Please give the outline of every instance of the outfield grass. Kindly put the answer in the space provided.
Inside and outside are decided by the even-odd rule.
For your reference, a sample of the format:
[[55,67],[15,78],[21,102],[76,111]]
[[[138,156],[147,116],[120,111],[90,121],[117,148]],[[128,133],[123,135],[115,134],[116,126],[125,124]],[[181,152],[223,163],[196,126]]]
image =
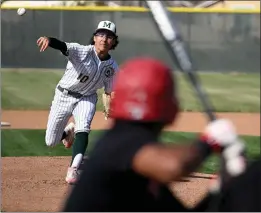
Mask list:
[[[50,148],[45,145],[44,138],[45,130],[2,130],[2,142],[1,153],[2,157],[21,156],[71,156],[71,149],[69,150],[65,149],[63,145],[59,145],[54,148]],[[193,133],[169,132],[164,132],[161,136],[161,140],[165,143],[174,143],[178,144],[183,143],[189,143],[191,138],[192,140],[196,135]],[[246,142],[248,159],[251,160],[255,159],[260,153],[260,137],[248,136],[241,136]],[[218,167],[218,161],[216,156],[211,156],[203,165],[201,169],[200,167],[200,172],[208,173],[212,173],[217,171]],[[95,140],[104,132],[102,131],[92,131],[90,135],[90,141],[87,153],[91,152],[92,149],[95,144]]]
[[[19,156],[71,156],[71,150],[65,149],[62,144],[57,145],[55,148],[47,147],[45,143],[45,130],[1,130],[1,140],[2,144],[1,151],[1,155],[4,157]],[[90,135],[90,144],[102,133],[102,131],[93,131]]]
[[[2,109],[32,110],[49,109],[53,96],[55,87],[62,75],[64,71],[50,70],[40,70],[8,69],[1,69],[2,91]],[[260,112],[260,74],[232,74],[210,73],[201,73],[200,77],[203,87],[209,95],[210,99],[217,111],[222,112]],[[182,111],[202,111],[201,104],[200,104],[190,84],[184,79],[183,75],[177,74],[179,95],[181,102]],[[99,98],[97,109],[102,110],[101,98]],[[102,90],[98,92],[101,94]]]

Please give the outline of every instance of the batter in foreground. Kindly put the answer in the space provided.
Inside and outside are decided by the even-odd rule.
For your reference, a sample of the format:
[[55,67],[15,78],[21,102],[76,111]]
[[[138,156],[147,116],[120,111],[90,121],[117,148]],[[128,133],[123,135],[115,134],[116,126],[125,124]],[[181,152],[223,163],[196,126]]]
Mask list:
[[[96,110],[97,96],[97,90],[104,87],[105,92],[103,100],[109,101],[111,96],[113,80],[115,73],[118,69],[118,65],[109,53],[110,50],[115,49],[119,42],[116,33],[116,27],[114,23],[109,21],[101,21],[95,31],[91,40],[91,44],[86,46],[75,43],[67,43],[51,37],[40,37],[37,41],[41,53],[49,47],[59,50],[68,60],[67,66],[64,74],[62,78],[59,82],[55,90],[55,95],[53,99],[48,119],[46,134],[45,139],[47,146],[54,146],[62,142],[66,148],[70,148],[73,143],[73,149],[72,160],[67,172],[66,181],[71,184],[77,182],[78,173],[78,169],[81,163],[88,144],[88,136],[90,132],[90,127]],[[73,114],[75,123],[71,123],[66,127],[69,119]],[[105,114],[107,118],[110,110],[106,107]]]
[[176,94],[174,81],[170,68],[156,60],[147,58],[131,60],[124,64],[118,73],[114,85],[115,97],[111,103],[111,116],[114,120],[114,125],[99,140],[84,167],[82,175],[66,201],[63,211],[78,212],[115,212],[168,211],[172,212],[189,211],[174,197],[169,189],[168,184],[181,178],[196,170],[210,154],[232,146],[240,146],[242,142],[237,139],[237,135],[231,122],[224,119],[218,119],[208,124],[199,136],[188,145],[167,145],[159,142],[159,137],[164,127],[175,121],[179,111],[179,101]]

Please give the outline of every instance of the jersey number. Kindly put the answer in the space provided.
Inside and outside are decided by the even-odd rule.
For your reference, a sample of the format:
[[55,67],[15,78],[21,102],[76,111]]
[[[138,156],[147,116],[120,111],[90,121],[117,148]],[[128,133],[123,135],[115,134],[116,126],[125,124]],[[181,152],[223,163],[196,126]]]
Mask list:
[[85,83],[89,78],[89,76],[84,75],[81,73],[78,77],[77,79],[80,80],[81,83]]

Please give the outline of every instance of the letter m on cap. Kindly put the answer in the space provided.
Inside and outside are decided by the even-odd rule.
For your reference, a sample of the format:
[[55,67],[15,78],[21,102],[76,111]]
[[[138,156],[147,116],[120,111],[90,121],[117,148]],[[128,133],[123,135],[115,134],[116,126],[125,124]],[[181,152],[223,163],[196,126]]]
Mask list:
[[111,27],[111,23],[109,22],[104,22],[103,28],[104,27],[109,28],[110,30]]

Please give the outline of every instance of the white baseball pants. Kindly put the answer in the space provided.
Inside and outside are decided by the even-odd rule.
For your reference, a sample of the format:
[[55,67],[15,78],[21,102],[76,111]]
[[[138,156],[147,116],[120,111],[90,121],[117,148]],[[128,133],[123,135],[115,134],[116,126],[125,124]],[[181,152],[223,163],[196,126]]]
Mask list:
[[92,95],[83,97],[79,99],[68,95],[63,93],[56,88],[54,98],[52,102],[48,119],[46,132],[45,139],[47,146],[54,146],[61,143],[62,136],[65,128],[71,116],[73,115],[75,122],[75,133],[80,132],[90,132],[90,128],[96,109],[96,105],[98,98],[96,93]]

